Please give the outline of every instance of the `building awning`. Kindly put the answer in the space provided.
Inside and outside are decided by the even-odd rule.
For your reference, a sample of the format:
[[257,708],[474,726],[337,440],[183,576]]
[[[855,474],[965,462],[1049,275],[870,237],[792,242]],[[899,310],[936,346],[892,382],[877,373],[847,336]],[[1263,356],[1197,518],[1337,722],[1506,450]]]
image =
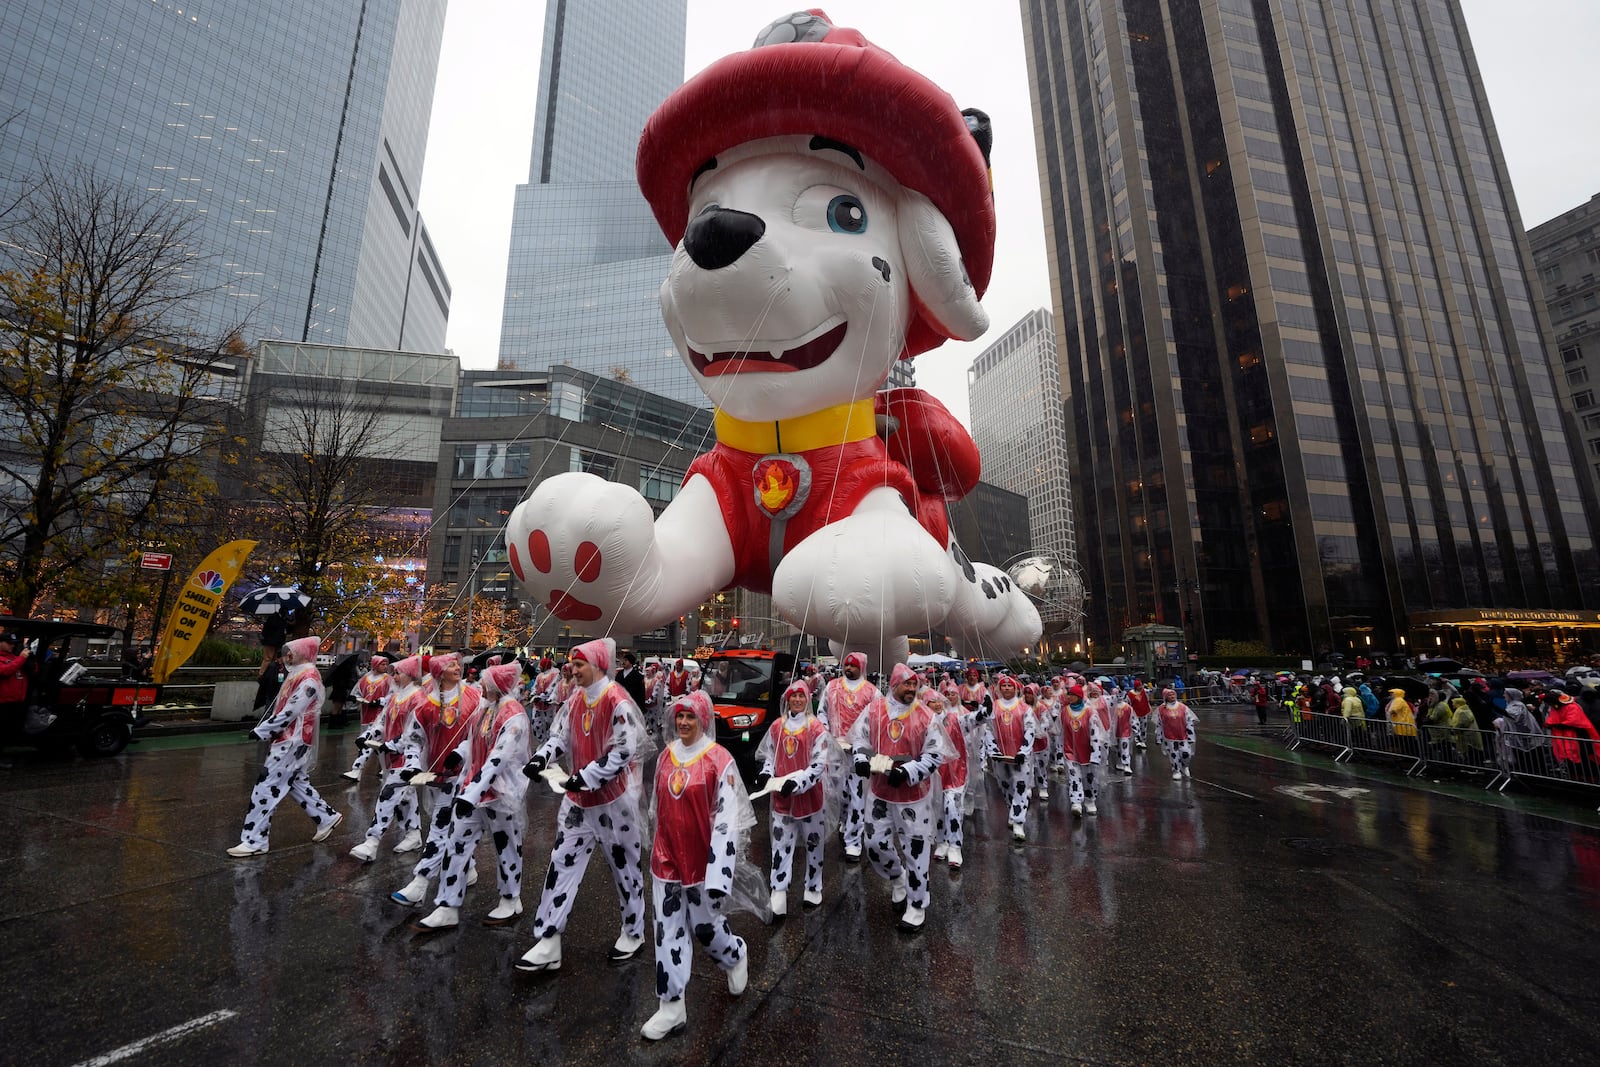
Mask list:
[[1485,609],[1469,608],[1414,612],[1408,615],[1410,625],[1417,627],[1479,627],[1500,626],[1525,627],[1600,628],[1600,611],[1582,610],[1507,609]]

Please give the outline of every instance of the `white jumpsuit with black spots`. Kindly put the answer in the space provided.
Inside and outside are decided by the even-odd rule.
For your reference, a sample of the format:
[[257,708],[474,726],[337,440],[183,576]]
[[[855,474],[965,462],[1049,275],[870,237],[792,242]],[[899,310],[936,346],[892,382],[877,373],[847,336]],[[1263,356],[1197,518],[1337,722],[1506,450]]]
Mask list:
[[[533,929],[536,939],[557,935],[564,930],[591,854],[601,846],[615,885],[622,917],[622,930],[634,938],[645,936],[641,821],[636,792],[630,784],[630,766],[641,743],[639,714],[621,685],[603,678],[588,692],[576,689],[553,723],[551,734],[537,752],[551,765],[576,749],[575,744],[590,744],[580,727],[584,708],[609,716],[610,730],[597,754],[572,771],[588,788],[581,794],[567,793],[558,810],[557,831]],[[595,794],[616,793],[614,799],[595,804]],[[588,804],[575,803],[573,796],[580,795]]]
[[[941,763],[938,771],[941,783],[941,797],[942,817],[936,833],[936,844],[962,848],[964,840],[963,825],[966,812],[965,799],[970,767],[969,752],[981,752],[980,721],[988,714],[981,709],[963,712],[953,710],[963,707],[957,698],[949,698],[943,722],[945,732],[955,750],[954,756]],[[980,738],[974,742],[968,739]]]
[[1175,773],[1189,776],[1196,739],[1198,720],[1193,711],[1184,703],[1180,701],[1174,704],[1163,704],[1157,709],[1158,727],[1161,745]]
[[[1009,700],[995,699],[993,703],[993,715],[984,722],[982,729],[982,751],[1008,805],[1008,824],[1015,827],[1024,825],[1029,808],[1033,773],[1028,763],[1037,759],[1033,749],[1037,721],[1020,697]],[[1019,751],[1025,755],[1022,765],[1018,766],[1014,759]]]
[[1048,790],[1050,763],[1055,736],[1059,731],[1059,709],[1054,702],[1045,702],[1041,697],[1033,706],[1034,732],[1033,749],[1029,756],[1028,765],[1031,786],[1043,796]]
[[[821,788],[832,740],[827,728],[807,712],[800,716],[788,716],[773,725],[763,748],[765,754],[760,773],[774,777],[797,772],[791,796],[772,796],[770,822],[771,856],[770,886],[774,892],[787,890],[791,882],[794,853],[798,844],[804,848],[806,866],[805,889],[807,893],[821,894],[825,845],[826,815]],[[784,738],[794,732],[786,728],[798,718],[800,739],[812,733],[810,746],[803,746],[790,756],[784,753]],[[782,809],[808,811],[805,815],[797,816]]]
[[269,847],[270,824],[276,807],[286,796],[294,799],[316,823],[319,830],[337,820],[338,816],[310,783],[307,769],[324,691],[317,669],[312,664],[303,664],[283,683],[270,715],[252,731],[257,738],[271,741],[271,746],[253,791],[241,836],[241,844],[264,850]]
[[521,771],[529,756],[529,722],[525,711],[517,701],[505,696],[492,708],[484,708],[480,725],[455,751],[463,758],[465,780],[458,792],[444,852],[444,863],[436,904],[459,908],[464,898],[473,851],[480,837],[487,834],[497,850],[497,880],[500,898],[520,897],[522,870],[522,845],[526,818],[525,795],[528,780]]
[[[383,744],[377,751],[383,760],[384,772],[372,822],[365,835],[367,841],[378,841],[396,819],[407,833],[421,831],[421,807],[417,789],[400,777],[406,766],[403,756],[407,751],[420,751],[425,743],[420,725],[405,707],[411,698],[422,692],[421,686],[408,686],[392,691],[382,713],[373,725],[378,731],[376,739]],[[386,725],[392,713],[398,718],[397,729],[390,731]],[[399,765],[390,767],[391,760]]]
[[[878,873],[893,882],[905,877],[910,907],[926,910],[929,902],[929,873],[936,829],[936,798],[929,782],[946,756],[941,724],[921,705],[904,706],[883,695],[858,717],[850,737],[855,763],[881,753],[897,759],[896,767],[906,772],[908,782],[904,787],[889,786],[886,774],[873,773],[870,778],[865,845],[869,861]],[[905,758],[886,743],[887,724],[892,719],[914,719],[904,736],[916,758]]]
[[828,791],[837,798],[839,829],[846,849],[860,852],[865,834],[866,802],[865,797],[866,781],[853,773],[849,739],[852,728],[866,706],[879,695],[876,686],[862,678],[852,686],[847,678],[831,679],[824,689],[818,715],[828,726],[834,745],[829,754]]
[[660,757],[655,778],[656,831],[651,860],[657,995],[662,1002],[683,1000],[690,975],[693,945],[697,942],[723,971],[731,971],[748,951],[745,941],[733,933],[721,908],[731,888],[738,851],[734,779],[738,772],[730,754],[704,737],[692,747],[675,740]]

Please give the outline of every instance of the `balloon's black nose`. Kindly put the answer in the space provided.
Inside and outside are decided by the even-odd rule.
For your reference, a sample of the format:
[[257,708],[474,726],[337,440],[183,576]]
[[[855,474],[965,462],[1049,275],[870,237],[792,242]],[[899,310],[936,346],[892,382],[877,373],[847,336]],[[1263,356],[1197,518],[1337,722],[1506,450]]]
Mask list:
[[733,264],[764,235],[765,222],[757,215],[739,211],[714,207],[700,213],[689,223],[683,241],[684,249],[697,266],[707,270],[715,270]]

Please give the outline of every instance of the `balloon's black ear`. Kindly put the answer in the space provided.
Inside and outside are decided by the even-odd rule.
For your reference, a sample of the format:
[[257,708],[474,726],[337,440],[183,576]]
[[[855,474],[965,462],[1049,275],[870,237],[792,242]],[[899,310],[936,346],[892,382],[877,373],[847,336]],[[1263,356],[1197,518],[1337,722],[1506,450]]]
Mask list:
[[992,144],[992,128],[990,118],[984,111],[973,108],[963,109],[962,114],[969,130],[981,149],[986,165],[990,164]]

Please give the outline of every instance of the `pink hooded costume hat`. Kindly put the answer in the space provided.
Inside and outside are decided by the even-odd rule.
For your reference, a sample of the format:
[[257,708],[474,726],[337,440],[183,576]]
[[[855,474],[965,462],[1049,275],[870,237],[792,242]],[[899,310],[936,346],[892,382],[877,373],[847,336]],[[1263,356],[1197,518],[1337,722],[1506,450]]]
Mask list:
[[844,657],[843,664],[847,666],[854,664],[860,673],[865,673],[867,662],[867,658],[865,654],[860,652],[850,652]]
[[297,663],[306,664],[313,664],[320,650],[322,641],[321,637],[309,636],[285,643],[284,649],[295,653]]
[[572,650],[569,658],[573,660],[581,660],[590,664],[598,672],[610,678],[615,659],[615,640],[608,638],[600,638],[581,644]]
[[414,681],[419,681],[426,672],[422,657],[413,655],[397,661],[393,666],[391,673],[405,676]]
[[700,724],[702,730],[709,735],[712,731],[712,723],[714,711],[710,695],[702,690],[696,690],[679,697],[673,704],[674,718],[679,709],[686,706],[693,711]]
[[791,682],[783,692],[779,707],[782,713],[786,715],[790,714],[789,701],[791,694],[800,693],[806,700],[805,708],[809,711],[811,690],[804,680],[797,679]]
[[520,681],[521,675],[520,665],[514,662],[497,664],[488,668],[483,675],[483,681],[486,689],[491,689],[501,695],[507,695],[513,692]]

